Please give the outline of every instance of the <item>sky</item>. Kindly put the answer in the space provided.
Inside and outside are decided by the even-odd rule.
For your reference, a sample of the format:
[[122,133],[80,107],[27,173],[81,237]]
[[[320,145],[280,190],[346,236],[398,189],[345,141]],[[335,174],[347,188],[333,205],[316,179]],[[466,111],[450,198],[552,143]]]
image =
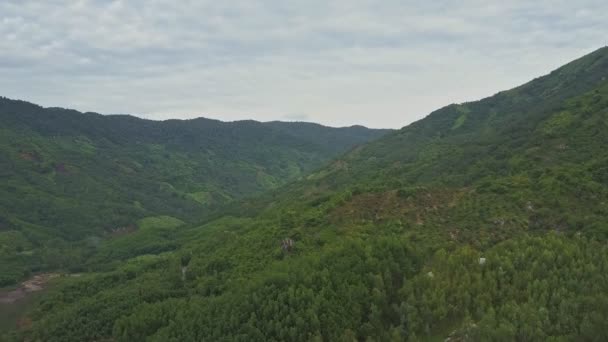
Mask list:
[[24,100],[51,107],[62,107],[108,114],[131,114],[151,119],[208,117],[228,121],[247,119],[261,120],[309,121],[334,126],[362,125],[379,128],[400,128],[448,104],[476,100],[516,86],[547,73],[561,65],[608,44],[608,1],[602,0],[503,0],[499,1],[463,0],[459,1],[357,0],[226,0],[222,1],[160,0],[1,0],[0,5],[0,96]]

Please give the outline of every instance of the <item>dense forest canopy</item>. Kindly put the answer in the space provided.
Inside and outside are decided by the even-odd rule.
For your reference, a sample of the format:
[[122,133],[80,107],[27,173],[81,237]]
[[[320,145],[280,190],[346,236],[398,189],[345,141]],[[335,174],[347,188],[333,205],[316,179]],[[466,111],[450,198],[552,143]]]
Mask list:
[[252,121],[224,122],[207,119],[152,121],[124,115],[103,115],[56,108],[45,108],[26,102],[0,98],[0,245],[0,286],[13,283],[29,273],[47,269],[80,269],[83,261],[100,240],[131,232],[139,228],[138,221],[147,217],[168,216],[187,222],[196,222],[223,204],[272,189],[304,175],[338,154],[388,132],[357,127],[334,128],[305,123],[263,123]]
[[418,122],[357,148],[278,190],[222,208],[218,215],[197,223],[183,224],[162,216],[142,222],[145,228],[100,243],[83,261],[83,276],[61,278],[30,315],[31,325],[7,335],[7,339],[43,341],[88,341],[109,339],[119,341],[445,341],[607,341],[608,303],[608,224],[608,150],[608,48],[602,48],[545,76],[480,101],[443,107]]

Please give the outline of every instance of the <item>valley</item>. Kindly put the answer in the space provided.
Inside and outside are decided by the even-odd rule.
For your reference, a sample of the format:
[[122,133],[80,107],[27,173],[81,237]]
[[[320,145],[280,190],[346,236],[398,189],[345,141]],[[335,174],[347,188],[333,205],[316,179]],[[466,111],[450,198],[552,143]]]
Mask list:
[[39,107],[5,98],[0,109],[3,133],[2,204],[0,236],[5,283],[13,283],[38,272],[83,272],[82,276],[53,278],[53,285],[27,313],[28,326],[5,333],[6,339],[40,341],[466,341],[607,341],[608,295],[608,151],[608,48],[604,47],[523,85],[474,102],[448,105],[397,131],[373,131],[358,127],[337,129],[295,124],[243,122],[153,122],[127,117],[108,117]]
[[[56,108],[43,108],[30,103],[0,98],[0,109],[0,256],[4,261],[0,266],[0,286],[12,285],[32,273],[51,271],[83,272],[86,261],[105,240],[140,229],[146,218],[164,216],[177,222],[198,222],[228,203],[274,189],[303,175],[339,153],[389,131],[385,130],[369,130],[361,127],[331,128],[315,124],[240,122],[228,123],[201,118],[188,121],[173,120],[158,122],[122,115],[108,116]],[[305,132],[314,131],[314,136]]]

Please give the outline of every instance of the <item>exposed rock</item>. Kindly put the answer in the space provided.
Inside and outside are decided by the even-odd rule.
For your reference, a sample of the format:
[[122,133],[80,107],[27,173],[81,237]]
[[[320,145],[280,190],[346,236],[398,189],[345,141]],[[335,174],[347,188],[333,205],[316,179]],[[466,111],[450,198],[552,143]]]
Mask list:
[[286,238],[281,241],[281,249],[286,252],[289,252],[293,250],[295,244],[293,240],[290,238]]

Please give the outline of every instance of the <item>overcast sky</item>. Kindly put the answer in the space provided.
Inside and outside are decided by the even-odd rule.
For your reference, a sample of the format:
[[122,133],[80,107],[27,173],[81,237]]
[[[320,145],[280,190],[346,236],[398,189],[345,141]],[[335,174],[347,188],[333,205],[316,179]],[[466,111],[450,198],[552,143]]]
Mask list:
[[360,124],[372,127],[401,127],[447,104],[479,99],[528,81],[608,43],[608,0],[573,0],[429,1],[382,0],[373,1],[343,0],[264,1],[250,0],[197,1],[153,0],[110,1],[106,0],[1,0],[0,5],[0,95],[42,104],[105,113],[128,113],[152,119],[207,117],[225,120],[251,119],[312,121],[334,126]]

